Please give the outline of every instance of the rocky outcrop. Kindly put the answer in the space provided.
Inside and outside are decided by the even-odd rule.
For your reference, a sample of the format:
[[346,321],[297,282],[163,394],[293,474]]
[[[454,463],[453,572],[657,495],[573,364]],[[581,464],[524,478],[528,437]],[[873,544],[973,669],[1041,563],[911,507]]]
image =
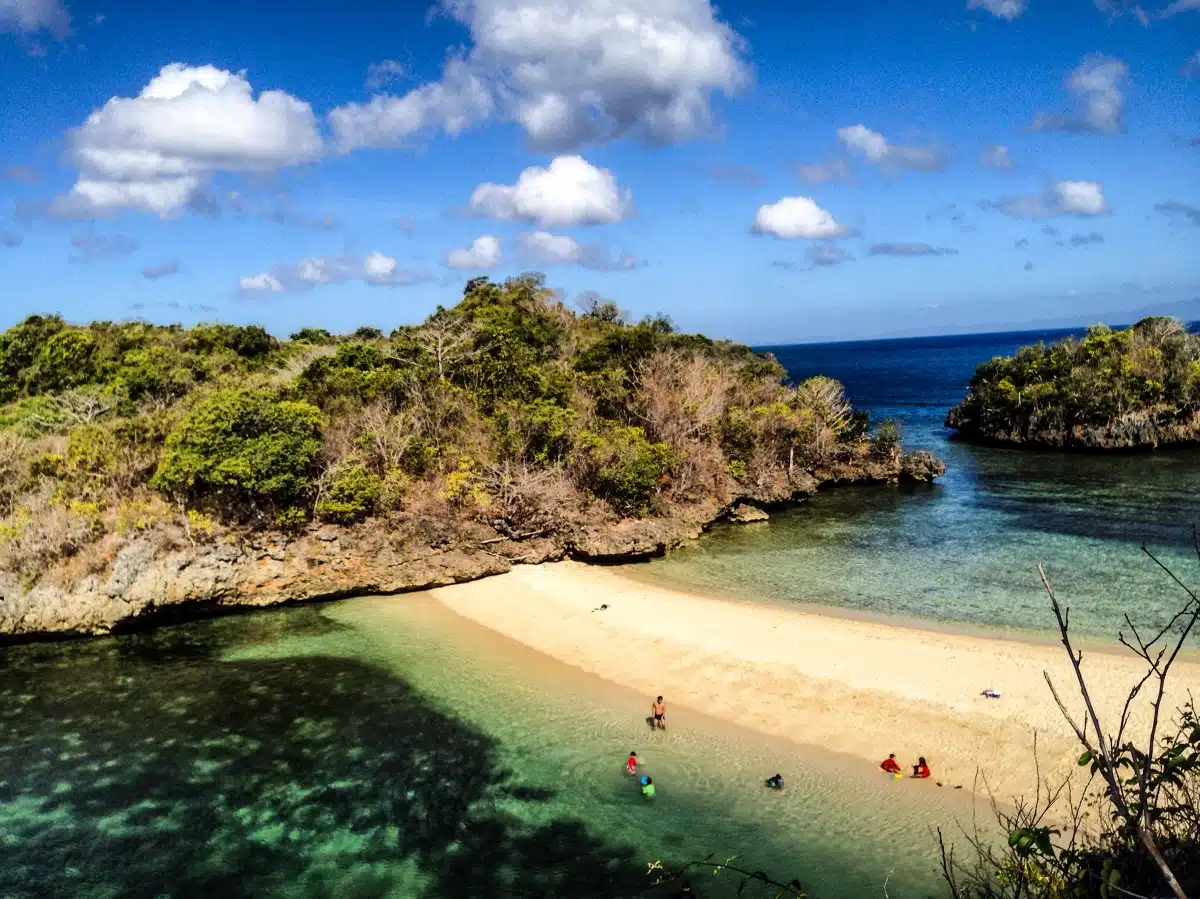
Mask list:
[[[0,641],[14,642],[52,635],[96,634],[237,609],[369,594],[393,594],[462,582],[508,571],[515,564],[535,564],[569,556],[597,562],[617,562],[661,554],[695,537],[744,498],[757,502],[804,499],[822,484],[897,482],[902,479],[928,481],[946,470],[930,453],[918,453],[899,458],[838,463],[812,474],[799,472],[786,484],[754,485],[741,496],[671,506],[657,517],[576,524],[560,533],[510,537],[470,520],[432,521],[415,516],[373,521],[354,527],[321,526],[299,535],[253,533],[228,535],[213,542],[187,543],[153,534],[138,535],[119,547],[104,571],[67,582],[49,576],[28,588],[13,575],[0,571]],[[759,513],[755,507],[742,504],[735,508]]]
[[736,523],[742,523],[763,522],[768,521],[770,516],[764,511],[754,506],[742,503],[735,506],[729,513],[729,520]]
[[1027,414],[1017,419],[1006,419],[996,415],[982,415],[969,395],[960,405],[950,410],[945,421],[946,426],[956,430],[963,439],[984,443],[1041,448],[1102,451],[1150,449],[1175,445],[1200,444],[1200,411],[1180,415],[1174,409],[1131,412],[1100,423],[1067,423],[1058,415]]

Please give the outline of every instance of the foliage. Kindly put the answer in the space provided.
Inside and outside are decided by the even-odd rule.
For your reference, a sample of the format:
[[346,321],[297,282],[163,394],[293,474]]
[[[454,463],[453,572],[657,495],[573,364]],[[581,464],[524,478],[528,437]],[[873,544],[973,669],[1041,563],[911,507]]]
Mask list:
[[[593,297],[584,301],[583,315],[570,311],[537,273],[501,281],[473,278],[454,307],[440,307],[423,322],[384,332],[367,326],[345,336],[303,327],[281,343],[260,327],[208,324],[187,328],[132,322],[71,326],[56,316],[29,318],[0,335],[0,525],[12,539],[49,506],[53,536],[8,541],[7,568],[39,571],[87,539],[163,527],[193,542],[233,527],[302,529],[313,519],[349,525],[429,502],[442,513],[473,517],[502,534],[548,533],[580,524],[583,513],[601,518],[669,514],[671,505],[748,495],[785,500],[799,485],[792,477],[838,458],[863,461],[871,451],[861,417],[856,418],[836,382],[818,377],[791,388],[778,361],[737,344],[678,332],[661,314],[630,325],[616,304]],[[98,534],[70,522],[70,503],[94,504],[99,513]]]
[[314,463],[320,448],[320,410],[306,402],[284,400],[269,390],[235,389],[215,392],[202,398],[167,436],[162,458],[152,482],[155,487],[195,505],[215,508],[228,518],[253,520],[265,512],[282,510],[304,502],[312,486]]
[[1146,414],[1155,422],[1184,421],[1200,410],[1200,335],[1189,334],[1183,324],[1170,317],[1150,317],[1118,332],[1103,325],[1092,326],[1081,340],[1068,338],[1054,344],[1022,347],[1012,357],[997,357],[977,367],[966,398],[952,413],[947,423],[965,433],[987,435],[1015,433],[1028,437],[1036,429],[1067,431],[1074,427],[1104,425],[1130,413]]

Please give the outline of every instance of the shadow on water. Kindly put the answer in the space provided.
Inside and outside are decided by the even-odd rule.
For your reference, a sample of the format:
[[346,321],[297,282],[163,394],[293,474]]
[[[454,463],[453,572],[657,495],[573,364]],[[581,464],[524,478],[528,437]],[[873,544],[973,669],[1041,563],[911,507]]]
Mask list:
[[220,621],[94,642],[18,647],[0,657],[0,896],[253,897],[293,895],[366,899],[404,894],[461,897],[516,895],[598,897],[648,895],[646,873],[630,847],[604,844],[578,819],[529,824],[514,810],[550,800],[552,791],[519,785],[497,764],[495,742],[430,706],[404,682],[375,667],[334,655],[224,661],[217,654],[234,634],[239,644],[316,632],[331,625],[317,614],[299,612]]

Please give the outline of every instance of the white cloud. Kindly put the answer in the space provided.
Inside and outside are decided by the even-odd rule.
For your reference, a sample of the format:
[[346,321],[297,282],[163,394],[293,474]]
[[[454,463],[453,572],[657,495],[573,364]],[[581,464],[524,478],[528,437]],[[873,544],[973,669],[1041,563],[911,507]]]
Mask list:
[[81,261],[90,262],[114,256],[131,254],[139,248],[139,243],[135,238],[122,234],[107,235],[88,233],[74,235],[69,242],[79,252],[71,257],[72,261]]
[[1027,0],[968,0],[967,8],[972,10],[982,8],[986,10],[996,17],[1010,21],[1020,16],[1027,6]]
[[1041,194],[1016,196],[995,201],[987,201],[984,205],[1010,216],[1035,220],[1067,215],[1090,217],[1101,215],[1108,211],[1101,183],[1086,181],[1057,181]]
[[1150,18],[1141,5],[1129,0],[1095,0],[1095,5],[1097,9],[1108,17],[1110,21],[1114,21],[1128,11],[1145,27],[1150,24]]
[[907,171],[940,171],[946,166],[946,156],[940,148],[933,146],[898,145],[889,143],[882,135],[860,124],[838,129],[838,137],[847,149],[864,157],[868,162],[878,165],[885,171],[892,173]]
[[469,208],[473,214],[504,220],[521,220],[533,222],[542,227],[553,227],[620,222],[633,211],[631,191],[618,187],[614,175],[608,170],[595,167],[578,156],[558,156],[546,167],[529,167],[521,173],[515,185],[483,184],[476,188],[470,197]]
[[1122,60],[1097,54],[1085,58],[1066,80],[1066,88],[1075,99],[1077,110],[1069,115],[1052,114],[1040,111],[1036,113],[1030,127],[1031,131],[1062,131],[1113,134],[1124,130],[1125,99],[1123,91],[1128,75],[1128,66]]
[[796,176],[802,181],[809,183],[823,183],[849,180],[850,176],[849,168],[843,159],[833,159],[828,162],[824,163],[796,164]]
[[784,197],[776,203],[760,206],[751,230],[755,233],[774,236],[784,239],[817,239],[838,237],[848,234],[848,230],[837,222],[832,214],[807,197]]
[[868,251],[869,255],[906,256],[933,256],[956,255],[958,251],[954,249],[937,247],[924,243],[883,243],[872,245]]
[[379,90],[393,81],[408,77],[407,68],[401,63],[392,59],[385,59],[380,62],[371,64],[368,68],[365,85],[369,90]]
[[60,0],[0,0],[0,32],[10,31],[26,35],[46,31],[56,38],[61,39],[70,34],[70,19],[68,11]]
[[841,247],[830,244],[819,244],[810,247],[806,255],[811,263],[818,266],[830,266],[839,264],[850,258]]
[[1200,10],[1200,0],[1176,0],[1162,12],[1162,17],[1166,18],[1182,12]]
[[166,263],[144,267],[142,271],[143,276],[148,280],[156,280],[178,274],[180,270],[180,264],[177,262]]
[[989,144],[980,153],[978,162],[981,167],[999,169],[1009,169],[1013,167],[1008,148],[1004,145],[996,144]]
[[419,283],[428,277],[422,274],[399,268],[397,260],[379,251],[372,251],[363,259],[353,256],[308,257],[293,263],[282,263],[274,266],[270,272],[239,278],[239,287],[245,292],[293,292],[309,290],[318,286],[343,283],[352,280],[361,280],[371,285],[401,286]]
[[679,141],[711,130],[714,118],[709,99],[715,93],[734,94],[750,81],[750,70],[743,58],[743,42],[733,29],[717,19],[709,0],[562,0],[556,4],[537,0],[442,0],[440,8],[469,29],[472,44],[448,58],[441,79],[399,96],[377,96],[365,104],[348,104],[331,112],[331,121],[341,149],[395,145],[428,128],[452,134],[490,119],[517,122],[535,147],[563,150],[630,135],[656,143]]
[[549,265],[558,264],[577,264],[589,269],[601,271],[619,271],[632,269],[637,266],[636,260],[627,254],[620,254],[615,260],[611,258],[606,248],[597,244],[584,245],[567,235],[558,235],[543,231],[520,234],[518,241],[520,254],[524,260],[537,264]]
[[264,172],[317,159],[324,148],[310,105],[281,91],[264,91],[256,99],[244,73],[233,73],[209,65],[196,67],[176,63],[165,66],[135,98],[115,97],[89,115],[85,123],[69,133],[70,154],[81,172],[71,192],[56,199],[50,213],[68,217],[89,217],[128,207],[167,217],[177,214],[200,193],[203,185],[214,172]]
[[502,262],[502,248],[500,239],[491,235],[482,235],[474,240],[469,248],[460,248],[452,250],[446,255],[446,265],[451,268],[476,270],[494,268]]
[[262,273],[254,275],[239,277],[238,287],[244,292],[272,292],[276,293],[283,292],[284,288],[280,281],[274,276],[268,273]]

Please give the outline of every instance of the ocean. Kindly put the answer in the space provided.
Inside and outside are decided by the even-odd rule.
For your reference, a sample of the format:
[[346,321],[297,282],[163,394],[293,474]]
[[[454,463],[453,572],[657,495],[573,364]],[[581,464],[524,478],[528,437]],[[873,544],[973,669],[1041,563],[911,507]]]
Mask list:
[[977,364],[1022,346],[1081,332],[1058,330],[759,348],[773,353],[795,381],[819,374],[838,379],[856,408],[867,411],[874,422],[890,417],[901,423],[906,449],[930,449],[949,466],[934,487],[840,488],[825,491],[798,507],[776,513],[768,526],[722,526],[688,547],[630,571],[640,578],[724,597],[804,603],[852,613],[1052,636],[1053,618],[1034,565],[1042,562],[1063,603],[1071,606],[1075,633],[1095,640],[1114,640],[1127,612],[1137,624],[1156,624],[1185,603],[1186,597],[1140,550],[1143,542],[1190,584],[1200,583],[1200,566],[1192,549],[1192,527],[1200,522],[1200,451],[1192,449],[1109,455],[1091,455],[977,446],[957,441],[943,424],[947,411],[963,397]]

